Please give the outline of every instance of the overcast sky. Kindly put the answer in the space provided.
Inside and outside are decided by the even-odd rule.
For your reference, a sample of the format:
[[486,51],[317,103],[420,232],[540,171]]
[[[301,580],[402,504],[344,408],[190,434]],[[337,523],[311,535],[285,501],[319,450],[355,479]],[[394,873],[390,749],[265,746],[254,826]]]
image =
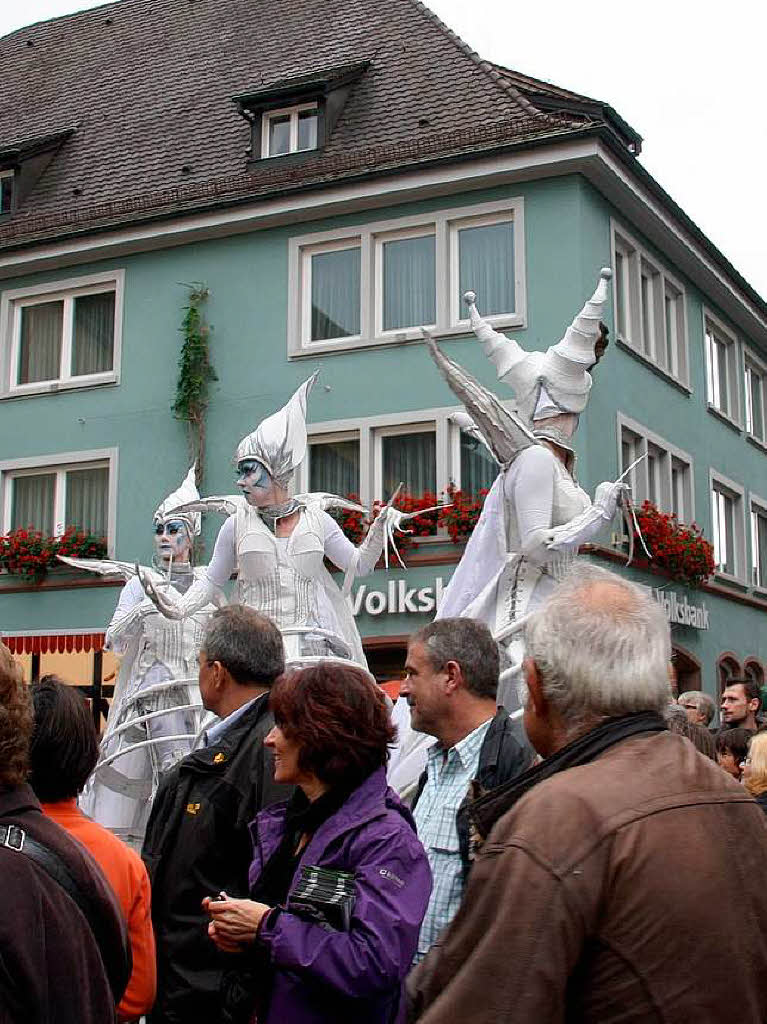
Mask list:
[[[704,0],[644,0],[640,3],[595,3],[591,0],[515,3],[505,0],[427,0],[430,7],[473,48],[488,59],[610,103],[644,138],[641,162],[762,296],[767,298],[767,119],[765,111],[767,5],[756,0],[730,0],[725,4]],[[87,0],[33,0],[25,4],[3,4],[0,10],[0,36],[30,23],[98,5]]]

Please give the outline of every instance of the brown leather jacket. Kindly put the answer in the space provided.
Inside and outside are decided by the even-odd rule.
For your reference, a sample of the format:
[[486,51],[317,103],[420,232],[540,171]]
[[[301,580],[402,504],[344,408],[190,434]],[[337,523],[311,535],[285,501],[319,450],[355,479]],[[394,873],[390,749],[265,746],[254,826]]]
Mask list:
[[465,900],[451,927],[408,981],[412,1016],[423,1024],[497,1024],[553,1024],[557,1022],[644,1024],[717,1024],[735,1018],[739,1024],[765,1024],[767,1012],[767,821],[750,795],[683,737],[666,732],[629,737],[610,748],[593,762],[562,771],[535,786],[496,823],[472,869]]

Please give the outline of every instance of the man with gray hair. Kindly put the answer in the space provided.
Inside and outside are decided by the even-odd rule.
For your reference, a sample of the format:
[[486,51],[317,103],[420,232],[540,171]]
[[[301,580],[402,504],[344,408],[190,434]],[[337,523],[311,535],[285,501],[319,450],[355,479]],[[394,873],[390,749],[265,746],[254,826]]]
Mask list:
[[153,887],[152,909],[158,956],[158,993],[151,1024],[209,1024],[223,1020],[220,990],[225,969],[229,975],[237,959],[218,952],[207,937],[208,919],[202,908],[202,899],[224,890],[231,896],[248,896],[248,869],[252,854],[248,825],[261,809],[290,795],[290,788],[273,783],[272,754],[262,743],[274,723],[268,706],[270,686],[285,670],[282,636],[271,620],[245,605],[231,604],[211,614],[199,654],[199,686],[203,705],[220,719],[206,734],[203,746],[186,756],[162,780],[151,812],[142,853]]
[[[527,735],[544,760],[521,777],[475,801],[469,809],[477,853],[462,906],[445,936],[409,979],[410,1019],[429,1024],[469,1020],[474,1024],[553,1024],[576,1019],[584,1024],[717,1022],[730,1019],[736,992],[738,1024],[762,1024],[767,1018],[767,896],[767,832],[761,811],[745,791],[685,739],[665,729],[662,713],[670,698],[670,634],[663,611],[640,587],[604,570],[590,566],[573,572],[530,620],[526,632],[525,676],[529,691],[524,713]],[[728,951],[726,966],[720,968],[722,948]]]
[[459,908],[469,867],[469,823],[460,810],[470,791],[475,797],[521,774],[532,763],[533,755],[521,732],[504,709],[496,706],[499,672],[499,648],[485,624],[466,618],[437,620],[410,637],[401,694],[409,703],[413,729],[434,736],[438,742],[429,749],[427,766],[420,779],[412,809],[419,835],[427,853],[433,877],[432,893],[419,936],[417,960],[423,958]]
[[698,690],[682,692],[677,699],[677,704],[686,711],[688,721],[692,724],[698,725],[708,728],[714,716],[715,710],[715,703],[709,695]]

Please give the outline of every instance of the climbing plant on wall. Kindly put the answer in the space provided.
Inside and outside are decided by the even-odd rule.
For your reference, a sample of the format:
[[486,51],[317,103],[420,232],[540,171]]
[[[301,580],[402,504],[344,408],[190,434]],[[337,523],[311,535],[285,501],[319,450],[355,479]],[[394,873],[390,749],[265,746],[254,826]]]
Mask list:
[[209,297],[209,289],[202,283],[196,282],[185,286],[188,290],[188,303],[184,308],[184,315],[180,329],[184,339],[179,360],[179,372],[175,400],[172,407],[175,416],[186,423],[190,450],[195,466],[197,487],[201,485],[204,468],[205,442],[206,435],[205,418],[209,400],[210,383],[218,379],[210,358],[209,343],[212,328],[207,324],[202,310]]

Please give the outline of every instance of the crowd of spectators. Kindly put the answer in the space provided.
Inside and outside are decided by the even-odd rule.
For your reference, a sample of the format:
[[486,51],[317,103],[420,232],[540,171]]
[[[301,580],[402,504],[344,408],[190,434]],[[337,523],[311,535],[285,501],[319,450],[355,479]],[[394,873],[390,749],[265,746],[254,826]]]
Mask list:
[[0,1023],[24,1020],[64,1024],[146,1020],[151,1024],[354,1024],[550,1022],[729,1020],[736,991],[740,1022],[767,1021],[767,889],[767,733],[757,732],[761,697],[750,679],[732,679],[721,697],[721,728],[713,729],[714,702],[697,690],[671,701],[669,628],[661,609],[640,587],[592,566],[575,570],[525,625],[527,697],[522,723],[498,708],[499,650],[486,626],[467,619],[439,620],[410,637],[402,689],[415,728],[434,737],[423,773],[407,807],[387,784],[387,760],[396,735],[387,698],[363,669],[326,660],[286,672],[281,634],[268,618],[237,604],[212,613],[199,653],[199,685],[203,706],[218,717],[196,748],[165,775],[153,802],[142,858],[79,811],[76,801],[98,757],[98,738],[87,704],[75,688],[52,676],[26,686],[9,651],[0,644],[0,872],[7,898],[0,924]]

